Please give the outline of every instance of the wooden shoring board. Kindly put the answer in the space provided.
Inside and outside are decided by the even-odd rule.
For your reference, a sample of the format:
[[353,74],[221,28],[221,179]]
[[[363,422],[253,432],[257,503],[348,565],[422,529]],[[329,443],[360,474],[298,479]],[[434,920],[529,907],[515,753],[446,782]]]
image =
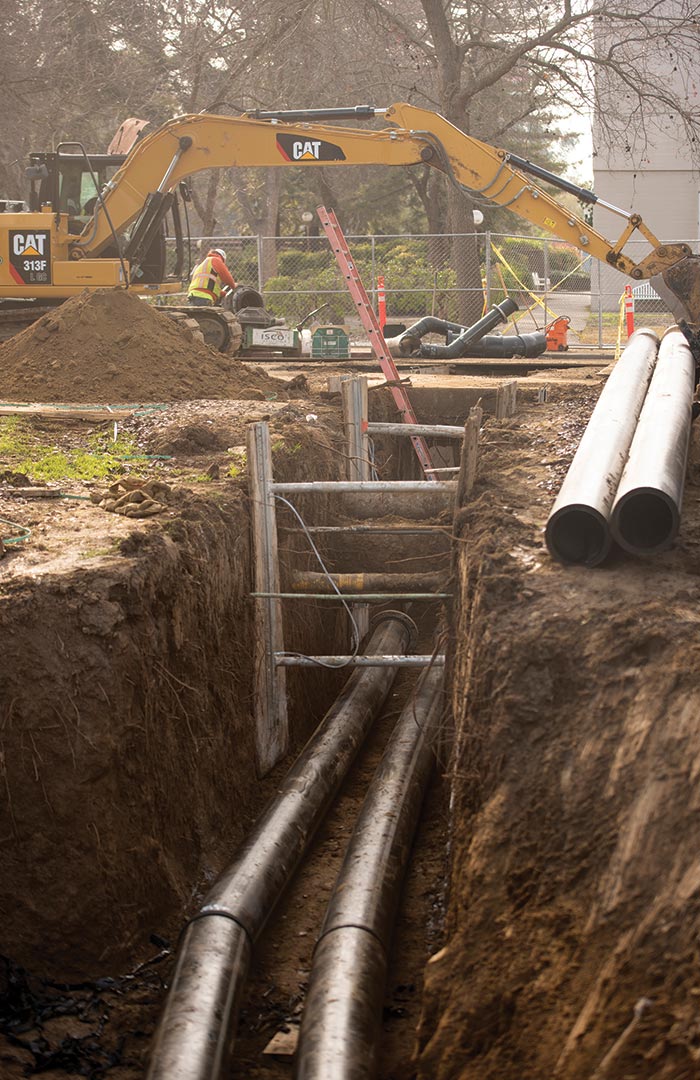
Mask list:
[[0,416],[23,416],[47,419],[96,421],[97,420],[118,420],[127,418],[140,410],[143,406],[135,406],[112,408],[101,407],[87,408],[41,404],[0,403]]

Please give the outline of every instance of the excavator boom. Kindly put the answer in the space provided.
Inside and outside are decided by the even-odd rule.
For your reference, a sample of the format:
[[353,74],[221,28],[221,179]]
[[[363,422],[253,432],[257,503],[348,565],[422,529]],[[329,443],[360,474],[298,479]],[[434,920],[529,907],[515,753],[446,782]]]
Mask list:
[[[143,260],[175,198],[173,194],[180,182],[205,169],[240,167],[289,167],[305,168],[379,164],[397,167],[424,164],[437,168],[475,201],[509,208],[534,225],[637,280],[652,278],[677,318],[691,325],[691,334],[700,331],[700,263],[686,244],[662,244],[638,214],[627,212],[517,156],[465,134],[440,115],[405,103],[398,103],[382,110],[367,105],[350,108],[251,113],[237,117],[202,114],[178,116],[137,141],[112,179],[101,189],[91,218],[78,235],[70,235],[59,213],[52,247],[60,265],[58,275],[43,275],[36,296],[46,296],[77,277],[70,270],[71,264],[81,264],[86,285],[115,284],[126,274],[129,284],[138,288]],[[611,242],[536,183],[553,184],[588,203],[598,203],[623,219],[622,232]],[[634,234],[645,239],[652,250],[639,262],[625,252],[627,243]],[[386,126],[378,130],[339,125],[333,121],[368,120],[383,118]],[[110,274],[94,274],[95,264],[110,259]],[[6,294],[0,266],[0,297]],[[126,246],[122,240],[127,229],[131,231]],[[121,260],[117,267],[115,249]]]

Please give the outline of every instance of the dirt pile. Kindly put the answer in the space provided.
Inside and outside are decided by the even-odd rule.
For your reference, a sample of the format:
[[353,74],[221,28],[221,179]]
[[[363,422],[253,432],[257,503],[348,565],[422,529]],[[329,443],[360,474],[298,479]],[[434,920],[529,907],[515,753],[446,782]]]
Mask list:
[[448,944],[428,965],[418,1075],[425,1080],[590,1080],[679,1080],[699,1076],[698,937],[700,930],[700,871],[697,848],[700,758],[700,648],[698,640],[700,489],[697,476],[698,444],[694,445],[680,541],[674,551],[650,561],[617,556],[597,571],[554,565],[543,550],[542,531],[552,501],[551,478],[566,468],[572,452],[565,408],[532,408],[491,432],[480,496],[463,513],[456,569],[459,595],[452,693],[456,727],[452,769],[453,823]]
[[258,369],[252,370],[234,358],[227,357],[196,341],[154,307],[122,290],[103,290],[74,297],[0,347],[0,396],[6,400],[46,402],[111,403],[165,402],[196,399],[255,398],[278,392],[283,385]]

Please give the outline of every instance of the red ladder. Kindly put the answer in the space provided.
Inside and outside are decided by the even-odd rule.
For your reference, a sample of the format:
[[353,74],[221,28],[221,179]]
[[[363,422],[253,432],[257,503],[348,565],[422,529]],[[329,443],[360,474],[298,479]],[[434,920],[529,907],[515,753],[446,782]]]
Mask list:
[[[400,381],[400,375],[387,346],[381,329],[358,271],[351,257],[345,237],[333,211],[320,206],[317,212],[349,291],[355,303],[363,325],[369,336],[370,344],[382,370],[399,412],[402,422],[416,424],[417,420],[407,394]],[[430,452],[424,439],[419,436],[410,436],[411,441],[427,480],[435,480]]]

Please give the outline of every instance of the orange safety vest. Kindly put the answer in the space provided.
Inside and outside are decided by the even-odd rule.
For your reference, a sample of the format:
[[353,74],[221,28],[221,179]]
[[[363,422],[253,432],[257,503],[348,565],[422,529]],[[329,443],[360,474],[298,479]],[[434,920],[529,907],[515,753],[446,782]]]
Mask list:
[[188,292],[188,296],[196,296],[212,300],[215,305],[218,301],[222,291],[222,284],[218,273],[214,270],[212,257],[207,257],[194,268]]

